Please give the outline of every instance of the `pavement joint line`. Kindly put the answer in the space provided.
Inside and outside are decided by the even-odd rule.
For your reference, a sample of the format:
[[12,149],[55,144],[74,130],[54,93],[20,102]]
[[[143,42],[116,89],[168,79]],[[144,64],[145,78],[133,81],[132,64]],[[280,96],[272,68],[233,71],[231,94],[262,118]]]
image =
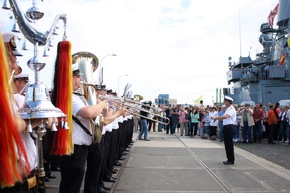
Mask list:
[[200,159],[199,158],[184,142],[184,141],[177,136],[175,137],[178,138],[185,147],[188,150],[192,157],[194,157],[211,176],[228,192],[231,193],[231,192],[230,188],[227,187],[225,183],[221,182],[223,181],[219,179],[217,175],[215,175],[215,173]]

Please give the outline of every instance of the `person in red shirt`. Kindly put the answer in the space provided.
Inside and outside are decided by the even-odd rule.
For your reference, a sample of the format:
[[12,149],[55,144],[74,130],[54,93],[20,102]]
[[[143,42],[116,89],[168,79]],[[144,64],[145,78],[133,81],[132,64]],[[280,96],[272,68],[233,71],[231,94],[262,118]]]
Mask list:
[[280,128],[280,118],[281,114],[280,103],[278,102],[276,104],[275,102],[274,111],[275,114],[277,119],[277,123],[274,130],[273,134],[273,138],[274,140],[278,140],[278,135]]
[[277,124],[277,118],[275,113],[274,110],[275,107],[272,105],[270,105],[270,109],[268,113],[268,119],[269,129],[268,144],[276,144],[273,141],[273,136],[274,130]]
[[256,142],[261,143],[262,135],[262,120],[264,116],[263,112],[260,107],[260,104],[257,103],[255,106],[253,113],[254,122],[255,124],[253,128],[253,142],[256,143]]

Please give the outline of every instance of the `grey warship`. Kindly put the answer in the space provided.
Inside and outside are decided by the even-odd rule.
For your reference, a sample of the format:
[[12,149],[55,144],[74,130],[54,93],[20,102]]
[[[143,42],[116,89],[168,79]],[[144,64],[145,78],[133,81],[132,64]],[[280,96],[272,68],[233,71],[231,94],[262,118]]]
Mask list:
[[252,60],[250,56],[244,57],[240,57],[238,62],[233,62],[231,57],[229,57],[229,70],[227,73],[227,79],[228,85],[232,84],[232,88],[223,88],[223,94],[232,97],[238,105],[239,104],[249,101],[266,105],[269,103],[273,104],[282,100],[290,99],[290,23],[290,0],[279,0],[279,2],[275,8],[277,12],[269,15],[273,19],[277,13],[277,29],[273,28],[268,17],[268,22],[261,24],[260,30],[261,34],[259,40],[263,47],[263,51],[256,54],[256,59]]

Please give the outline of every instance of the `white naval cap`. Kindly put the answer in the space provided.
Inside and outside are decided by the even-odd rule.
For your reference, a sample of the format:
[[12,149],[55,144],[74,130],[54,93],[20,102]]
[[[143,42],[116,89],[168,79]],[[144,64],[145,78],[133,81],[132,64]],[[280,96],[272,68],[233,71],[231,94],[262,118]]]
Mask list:
[[20,73],[22,74],[14,75],[13,77],[14,79],[21,78],[29,78],[29,74],[27,73]]
[[233,102],[234,100],[230,97],[229,96],[225,96],[224,99],[225,100]]
[[10,32],[6,33],[3,33],[2,36],[4,42],[10,42],[11,40],[11,39],[15,38],[15,34],[14,34]]
[[79,67],[79,63],[74,63],[76,64],[72,64],[72,69],[73,75],[78,76],[79,75],[83,75],[80,71]]
[[22,54],[17,51],[17,46],[15,40],[15,34],[14,34],[10,32],[6,33],[3,33],[2,36],[4,42],[10,45],[11,50],[14,55],[17,56],[23,56]]

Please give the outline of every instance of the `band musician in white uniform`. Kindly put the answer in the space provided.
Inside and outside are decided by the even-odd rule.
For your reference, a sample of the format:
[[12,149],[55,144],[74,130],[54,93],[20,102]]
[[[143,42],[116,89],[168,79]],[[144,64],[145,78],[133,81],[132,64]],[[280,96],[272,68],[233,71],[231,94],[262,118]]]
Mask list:
[[[74,154],[67,156],[63,156],[60,161],[61,171],[61,180],[59,190],[60,193],[79,193],[80,191],[83,178],[85,171],[85,165],[88,160],[88,152],[89,148],[92,144],[92,128],[91,119],[96,117],[104,110],[106,110],[107,106],[105,101],[99,101],[97,105],[88,106],[85,99],[81,94],[76,92],[80,88],[81,78],[81,73],[79,69],[79,64],[77,63],[72,65],[73,81],[73,93],[72,100],[73,116],[76,117],[87,130],[86,132],[76,121],[73,121],[73,128],[74,128],[72,136],[74,145]],[[90,178],[88,175],[86,178]]]

